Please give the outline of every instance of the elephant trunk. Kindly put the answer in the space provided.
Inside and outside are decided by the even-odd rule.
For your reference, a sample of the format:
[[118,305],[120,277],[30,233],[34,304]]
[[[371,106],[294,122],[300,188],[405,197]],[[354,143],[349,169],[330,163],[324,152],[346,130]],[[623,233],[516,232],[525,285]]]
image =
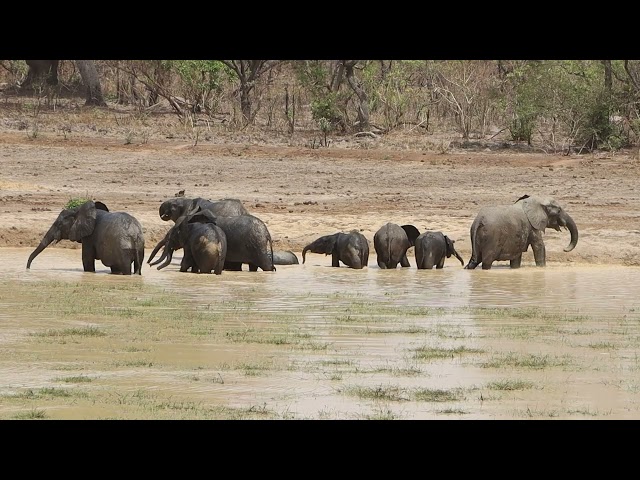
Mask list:
[[150,264],[152,266],[157,264],[165,260],[162,264],[157,267],[158,271],[159,270],[166,267],[167,266],[171,263],[172,259],[173,250],[167,245],[165,248],[163,253],[161,257],[156,261]]
[[566,227],[569,231],[571,235],[571,239],[569,244],[564,250],[565,252],[569,252],[573,250],[577,244],[578,240],[578,230],[576,225],[573,219],[565,212],[562,213],[561,219]]
[[54,236],[51,232],[47,232],[39,244],[29,257],[26,268],[29,269],[32,262],[35,258],[38,255],[54,240]]
[[[153,265],[151,263],[153,259],[159,250],[166,244],[168,236],[165,236],[156,246],[151,253],[147,261],[147,263]],[[162,260],[161,259],[156,262],[157,263]]]
[[309,246],[305,246],[302,252],[303,264],[305,263],[305,259],[306,253],[309,249],[310,250]]

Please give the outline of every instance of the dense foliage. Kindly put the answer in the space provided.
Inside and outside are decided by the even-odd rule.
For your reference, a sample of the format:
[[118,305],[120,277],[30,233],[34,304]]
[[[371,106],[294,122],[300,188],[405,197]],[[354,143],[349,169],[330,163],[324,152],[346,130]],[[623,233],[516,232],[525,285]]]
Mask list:
[[[291,133],[297,130],[318,131],[327,136],[365,131],[380,134],[408,127],[424,133],[455,132],[463,141],[494,138],[499,132],[506,132],[508,141],[527,143],[550,151],[609,149],[613,150],[640,144],[640,61],[610,60],[315,60],[280,61],[252,60],[119,60],[96,61],[106,101],[145,108],[164,103],[179,117],[194,124],[200,119],[240,130],[250,125]],[[19,87],[27,72],[24,60],[1,61],[0,80]],[[78,73],[73,61],[61,61],[59,71],[60,89],[80,88]]]

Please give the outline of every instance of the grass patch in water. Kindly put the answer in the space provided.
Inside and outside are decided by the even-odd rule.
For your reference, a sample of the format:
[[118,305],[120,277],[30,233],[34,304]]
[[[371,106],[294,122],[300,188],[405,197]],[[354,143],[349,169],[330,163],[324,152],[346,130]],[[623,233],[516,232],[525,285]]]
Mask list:
[[480,354],[485,353],[484,350],[479,349],[469,348],[462,346],[451,348],[432,347],[428,346],[423,346],[410,350],[413,351],[413,358],[421,360],[426,360],[452,358],[465,354]]
[[488,361],[479,365],[484,368],[501,368],[512,367],[519,368],[542,369],[551,367],[566,366],[570,364],[568,357],[561,357],[549,355],[521,354],[513,352],[510,352],[496,356]]
[[79,375],[81,376],[77,376],[63,377],[55,379],[55,381],[67,383],[87,383],[92,382],[92,378],[88,377],[89,376]]
[[60,330],[52,329],[48,329],[43,332],[34,332],[29,334],[30,336],[41,337],[54,337],[75,336],[98,337],[106,336],[105,332],[96,327],[91,326],[89,327],[83,327],[59,329]]
[[528,381],[520,380],[504,379],[506,380],[497,380],[489,383],[485,386],[490,390],[509,391],[513,391],[530,389],[534,387],[534,383]]

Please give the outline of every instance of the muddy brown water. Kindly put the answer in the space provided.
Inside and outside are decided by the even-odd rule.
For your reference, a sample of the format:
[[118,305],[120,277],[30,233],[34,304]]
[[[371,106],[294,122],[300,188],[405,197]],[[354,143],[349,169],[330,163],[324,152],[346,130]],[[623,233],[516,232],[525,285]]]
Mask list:
[[[277,314],[289,327],[327,348],[303,349],[256,343],[193,342],[175,344],[168,340],[154,342],[147,347],[155,367],[91,371],[91,363],[108,356],[109,352],[59,345],[38,353],[38,360],[20,361],[20,353],[29,347],[26,335],[33,331],[61,328],[61,319],[24,313],[24,299],[3,295],[0,310],[0,394],[7,395],[23,390],[55,386],[60,373],[54,366],[67,362],[84,362],[82,374],[100,379],[102,387],[130,391],[144,389],[204,404],[218,404],[236,408],[263,406],[283,418],[306,419],[338,418],[445,419],[505,419],[520,418],[619,419],[640,418],[640,267],[563,264],[537,268],[530,263],[515,271],[500,262],[490,270],[464,270],[456,261],[447,261],[443,270],[418,271],[411,256],[411,268],[380,271],[371,255],[368,269],[331,268],[331,256],[308,255],[305,265],[279,266],[277,272],[223,272],[222,276],[179,273],[180,254],[175,256],[171,265],[160,271],[145,264],[142,276],[114,276],[98,261],[95,274],[83,273],[79,249],[49,248],[35,259],[29,271],[25,267],[31,248],[0,248],[3,282],[87,282],[98,285],[124,285],[142,282],[182,296],[192,306],[206,308],[213,303],[220,313],[249,309],[250,328],[267,330]],[[52,418],[83,418],[118,417],[117,407],[83,406],[52,409]],[[274,360],[286,366],[250,376],[238,370],[222,371],[220,366]],[[448,349],[453,353],[429,359],[415,358],[417,348]],[[237,329],[243,325],[235,314],[219,328]],[[450,400],[425,399],[425,392],[452,393]],[[4,408],[0,396],[0,415],[9,416],[15,405]],[[195,370],[212,381],[190,381]],[[225,377],[225,382],[215,382],[215,376]],[[533,365],[516,361],[529,358]],[[513,387],[523,381],[528,388]]]

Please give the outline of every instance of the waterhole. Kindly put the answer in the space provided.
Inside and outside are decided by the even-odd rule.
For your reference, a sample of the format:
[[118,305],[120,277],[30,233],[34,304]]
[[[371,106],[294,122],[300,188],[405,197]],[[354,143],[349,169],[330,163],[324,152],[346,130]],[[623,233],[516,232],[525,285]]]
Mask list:
[[372,255],[367,269],[331,268],[331,256],[308,255],[305,265],[277,266],[277,272],[224,272],[220,275],[199,275],[179,272],[180,254],[162,271],[145,264],[141,276],[115,276],[98,261],[95,273],[83,273],[80,250],[50,247],[37,257],[28,271],[25,265],[31,249],[1,248],[2,269],[0,300],[0,418],[164,418],[401,419],[640,418],[640,268],[567,264],[511,269],[499,262],[490,270],[464,270],[456,261],[448,261],[443,270],[416,270],[414,257],[409,257],[411,267],[380,271]]

